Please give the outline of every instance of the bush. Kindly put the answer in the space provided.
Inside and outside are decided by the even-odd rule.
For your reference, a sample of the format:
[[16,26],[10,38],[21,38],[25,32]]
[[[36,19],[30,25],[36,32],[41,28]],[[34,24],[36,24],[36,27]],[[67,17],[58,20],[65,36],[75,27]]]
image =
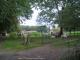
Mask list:
[[36,32],[32,32],[34,33],[31,33],[30,37],[41,37],[41,34]]
[[10,34],[10,38],[17,39],[18,37],[18,36],[17,32],[11,32]]

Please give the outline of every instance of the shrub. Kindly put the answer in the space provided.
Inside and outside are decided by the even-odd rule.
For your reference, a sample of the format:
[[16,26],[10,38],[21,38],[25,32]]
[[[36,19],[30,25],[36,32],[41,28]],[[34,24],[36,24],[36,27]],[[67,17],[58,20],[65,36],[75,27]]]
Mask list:
[[17,39],[18,37],[18,36],[17,32],[11,32],[10,34],[10,38]]
[[32,32],[34,33],[31,33],[30,37],[41,37],[41,34],[36,32]]

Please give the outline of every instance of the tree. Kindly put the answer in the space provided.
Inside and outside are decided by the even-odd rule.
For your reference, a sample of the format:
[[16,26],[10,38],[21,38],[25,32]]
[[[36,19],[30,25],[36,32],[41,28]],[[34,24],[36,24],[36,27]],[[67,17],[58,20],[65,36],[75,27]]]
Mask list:
[[37,26],[22,26],[24,25],[21,26],[22,30],[27,30],[28,31],[33,30],[37,30]]
[[37,27],[37,31],[42,33],[43,32],[47,32],[48,30],[48,29],[45,25],[43,26],[39,26]]
[[[40,25],[46,25],[48,27],[53,25],[52,22],[53,24],[53,19],[47,16],[47,14],[42,15],[44,16],[38,16],[36,22]],[[40,14],[41,14],[41,13],[40,12]]]
[[[44,11],[44,13],[43,14],[41,14],[44,17],[45,14],[47,14],[47,17],[50,17],[50,18],[55,18],[55,22],[52,22],[55,23],[56,22],[61,27],[60,33],[61,33],[60,35],[62,34],[62,31],[63,29],[62,28],[64,28],[64,27],[71,27],[72,29],[73,27],[78,28],[80,21],[79,19],[80,19],[80,1],[79,0],[49,0],[48,2],[47,0],[43,0],[43,3],[40,3],[39,5],[42,10],[42,12],[41,13]],[[68,18],[67,16],[69,16]],[[46,19],[45,21],[47,21]],[[75,25],[77,23],[77,25]],[[52,20],[49,20],[52,21]],[[62,8],[60,9],[60,8]],[[56,11],[56,12],[55,12]],[[51,12],[51,13],[50,12]],[[54,14],[55,13],[55,14]],[[77,21],[76,21],[77,20]]]
[[[79,14],[79,10],[75,9],[80,6],[75,4],[77,2],[73,2],[75,3],[68,4],[63,10],[59,11],[59,17],[61,18],[59,18],[55,21],[59,23],[58,24],[64,27],[69,27],[67,26],[78,28],[79,24],[75,25],[75,24],[80,22],[78,12]],[[77,21],[76,22],[76,20],[77,20]]]
[[71,29],[74,30],[74,36],[75,34],[75,30],[79,28],[80,24],[79,25],[80,21],[80,19],[79,15],[80,17],[79,12],[80,14],[79,9],[80,11],[79,6],[79,1],[73,1],[73,0],[68,3],[67,4],[60,12],[59,10],[59,18],[57,18],[55,22],[56,22],[61,26],[64,28],[67,28],[68,31],[68,28],[71,33]]
[[31,5],[33,4],[31,0],[0,0],[0,33],[2,33],[6,31],[10,31],[8,32],[12,31],[16,31],[19,21],[24,21],[22,20],[18,20],[19,17],[24,17],[28,19],[32,18],[31,17],[31,14],[34,12],[30,9],[32,8]]
[[[63,0],[49,0],[48,2],[47,0],[43,0],[43,3],[41,3],[39,5],[42,10],[42,12],[40,13],[40,16],[42,16],[44,19],[43,20],[47,21],[48,23],[51,22],[51,25],[54,21],[55,18],[56,18],[56,16],[58,16],[58,13],[55,13],[59,11],[59,7],[62,7],[61,3],[62,4],[62,2]],[[44,15],[46,15],[46,17],[49,17],[50,19],[48,19],[47,20],[44,18]],[[60,31],[61,34],[60,35],[62,34],[62,27]],[[44,21],[41,21],[44,22]],[[39,17],[38,17],[39,18]],[[40,20],[40,19],[39,19]],[[49,22],[48,22],[49,21]],[[52,21],[52,22],[51,21]]]
[[50,28],[46,27],[46,25],[42,25],[44,26],[21,26],[22,30],[30,30],[28,31],[33,30],[40,32],[46,32],[50,30],[48,29]]

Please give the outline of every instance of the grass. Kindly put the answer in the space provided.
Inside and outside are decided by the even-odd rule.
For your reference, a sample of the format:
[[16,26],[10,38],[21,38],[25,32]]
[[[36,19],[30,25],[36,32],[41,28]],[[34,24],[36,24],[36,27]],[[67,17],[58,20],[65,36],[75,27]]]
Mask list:
[[[75,31],[75,36],[78,36],[76,37],[80,36],[80,31],[76,32],[78,31]],[[72,31],[73,32],[69,33],[70,36],[74,36],[74,32]]]
[[1,44],[3,45],[1,46],[7,50],[17,50],[15,49],[19,50],[20,49],[21,51],[21,47],[23,49],[25,49],[25,45],[24,48],[21,44],[21,42],[10,40],[12,41],[7,40],[3,42],[5,43]]
[[[42,37],[41,33],[37,32],[34,32],[30,34],[30,37],[33,38],[34,37],[35,38]],[[27,35],[28,34],[24,34],[25,38]]]
[[73,47],[76,43],[76,45],[80,45],[80,41],[75,38],[56,38],[51,44],[52,47],[55,48],[66,48]]
[[55,39],[49,38],[31,38],[31,41],[35,43],[42,43],[42,42],[47,44],[48,43],[54,42],[52,41]]
[[[57,48],[64,48],[71,47],[75,45],[77,43],[77,45],[80,45],[80,42],[76,42],[78,41],[74,39],[77,39],[75,38],[54,38],[56,39],[52,38],[42,38],[38,37],[40,38],[30,38],[30,43],[29,47],[25,44],[23,45],[22,43],[24,42],[18,39],[19,40],[5,40],[2,45],[3,48],[10,51],[10,50],[17,51],[21,50],[25,50],[37,47],[43,46],[49,44],[52,46],[50,47]],[[72,40],[74,41],[68,42],[65,41],[69,41]]]
[[[42,37],[36,34],[35,35],[33,34],[31,35],[30,40],[30,44],[28,47],[25,43],[23,46],[21,39],[10,39],[5,37],[1,37],[2,40],[5,40],[2,45],[3,48],[8,51],[18,51],[30,49],[38,47],[48,45],[46,44],[51,44],[49,45],[53,48],[61,48],[59,49],[64,48],[68,48],[72,47],[76,45],[80,45],[80,41],[79,39],[78,41],[79,37],[78,38],[76,33],[75,35],[76,35],[74,38],[74,33],[72,33],[69,35],[73,37],[65,38],[59,38],[61,37],[57,38],[49,38],[51,37],[44,38],[40,38]],[[72,55],[74,54],[70,55],[72,54],[69,55],[65,57],[61,58],[61,60],[75,60],[75,56],[77,55]],[[79,60],[80,58],[80,53],[79,53],[76,59],[77,60]],[[80,33],[78,33],[78,36],[80,36]],[[25,36],[27,36],[26,33]]]
[[[41,37],[40,32],[39,34],[37,33],[35,34],[34,32],[30,37],[30,43],[29,48],[27,45],[23,45],[22,43],[22,39],[21,38],[19,39],[11,39],[4,37],[0,39],[4,40],[3,39],[5,40],[2,45],[3,48],[7,50],[14,50],[18,51],[21,50],[25,50],[37,47],[42,46],[49,44],[52,46],[50,47],[57,48],[62,48],[73,47],[75,44],[80,45],[80,42],[76,42],[78,41],[75,39],[79,39],[76,37],[62,38],[58,37],[56,38],[52,38],[48,37],[44,38]],[[27,36],[27,34],[23,35],[26,36]],[[66,42],[66,41],[70,41],[71,42]]]
[[44,46],[44,44],[40,44],[30,43],[30,45],[28,47],[25,43],[23,46],[22,41],[15,41],[13,40],[9,41],[11,40],[8,40],[4,41],[4,43],[2,45],[3,48],[8,51],[14,51],[25,50],[37,47],[42,46]]

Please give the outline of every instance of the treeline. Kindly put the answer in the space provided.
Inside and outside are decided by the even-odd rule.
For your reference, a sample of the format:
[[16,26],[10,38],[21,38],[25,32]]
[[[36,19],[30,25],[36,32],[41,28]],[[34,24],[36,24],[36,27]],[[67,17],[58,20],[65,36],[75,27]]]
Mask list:
[[29,31],[34,30],[40,32],[48,32],[50,29],[44,25],[45,26],[27,26],[21,25],[21,30],[25,30]]

